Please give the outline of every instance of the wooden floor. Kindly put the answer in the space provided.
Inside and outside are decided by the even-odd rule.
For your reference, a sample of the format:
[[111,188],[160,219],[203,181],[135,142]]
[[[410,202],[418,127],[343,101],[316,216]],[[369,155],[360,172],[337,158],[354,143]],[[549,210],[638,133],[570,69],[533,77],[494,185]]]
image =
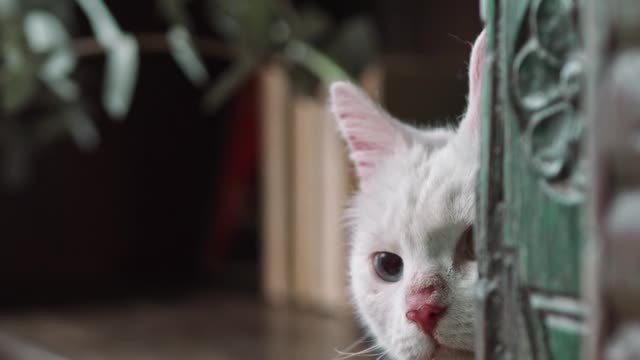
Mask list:
[[334,349],[346,349],[360,337],[352,321],[348,319],[341,320],[287,309],[273,309],[247,297],[207,295],[193,299],[161,304],[146,302],[129,303],[115,306],[87,307],[53,311],[42,311],[19,314],[0,314],[0,360],[183,360],[328,360],[340,357]]

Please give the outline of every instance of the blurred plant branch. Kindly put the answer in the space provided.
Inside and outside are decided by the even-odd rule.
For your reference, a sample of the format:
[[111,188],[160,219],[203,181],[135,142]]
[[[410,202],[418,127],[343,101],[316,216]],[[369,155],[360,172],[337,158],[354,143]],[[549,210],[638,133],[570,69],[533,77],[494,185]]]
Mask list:
[[[294,87],[299,91],[313,92],[318,83],[347,78],[363,69],[376,52],[377,46],[375,30],[369,17],[358,16],[336,25],[329,15],[319,8],[311,5],[297,7],[287,0],[198,0],[206,9],[205,14],[192,14],[189,6],[192,0],[156,0],[156,7],[168,25],[167,32],[130,33],[121,29],[116,18],[103,0],[0,0],[0,151],[5,177],[9,184],[22,184],[26,178],[31,157],[47,144],[68,135],[80,149],[93,150],[99,143],[99,135],[93,120],[83,111],[82,85],[73,75],[78,63],[87,57],[104,56],[106,60],[102,96],[103,107],[113,120],[125,119],[134,98],[141,54],[151,52],[168,53],[186,78],[196,86],[204,88],[202,97],[203,111],[210,113],[217,111],[261,64],[276,58],[288,65]],[[89,23],[95,35],[88,37],[72,37],[79,8]],[[194,32],[192,16],[204,16],[216,37],[199,35]],[[206,65],[209,58],[224,59],[230,64],[212,79]]]

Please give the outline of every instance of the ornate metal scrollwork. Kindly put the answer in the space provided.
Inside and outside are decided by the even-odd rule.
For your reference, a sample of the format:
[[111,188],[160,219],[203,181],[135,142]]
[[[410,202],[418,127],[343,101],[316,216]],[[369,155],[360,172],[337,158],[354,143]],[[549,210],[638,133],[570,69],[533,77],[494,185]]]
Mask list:
[[520,26],[523,39],[516,50],[512,67],[513,79],[510,90],[520,113],[520,126],[523,142],[533,168],[540,177],[540,183],[543,189],[555,199],[568,203],[582,202],[585,182],[580,146],[583,130],[583,116],[578,108],[583,86],[584,63],[582,57],[575,0],[533,0],[530,5],[529,14]]

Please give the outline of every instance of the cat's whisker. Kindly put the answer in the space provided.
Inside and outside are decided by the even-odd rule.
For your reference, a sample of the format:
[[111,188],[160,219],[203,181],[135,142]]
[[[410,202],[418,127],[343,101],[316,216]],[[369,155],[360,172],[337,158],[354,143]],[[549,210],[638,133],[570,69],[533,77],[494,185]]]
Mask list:
[[380,353],[376,359],[376,360],[380,360],[384,358],[389,352],[389,350],[386,350],[381,353]]
[[[341,351],[344,352],[348,352],[350,351],[359,345],[363,343],[367,340],[367,336],[365,335],[358,339],[353,343]],[[338,352],[339,352],[339,350],[335,349],[334,350]]]
[[[334,349],[340,356],[333,359],[335,360],[345,360],[357,356],[376,356],[380,354],[375,351],[381,350],[381,345],[374,344],[368,348],[357,352],[349,352],[347,348],[345,351],[337,350],[339,349]],[[356,342],[363,342],[365,338],[364,336],[363,338]],[[350,348],[351,348],[355,345],[351,345]]]

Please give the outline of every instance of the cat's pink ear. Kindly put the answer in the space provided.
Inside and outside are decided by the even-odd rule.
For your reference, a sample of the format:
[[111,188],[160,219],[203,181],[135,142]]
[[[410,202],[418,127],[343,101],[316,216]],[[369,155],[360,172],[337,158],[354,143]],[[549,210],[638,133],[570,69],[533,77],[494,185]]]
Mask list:
[[466,113],[460,124],[458,132],[475,143],[479,139],[481,103],[481,93],[483,73],[483,67],[486,50],[486,35],[484,30],[476,40],[473,46],[469,66],[469,86],[468,105]]
[[408,147],[408,140],[401,125],[392,118],[357,87],[347,82],[335,82],[330,89],[330,110],[344,139],[348,145],[351,159],[354,164],[359,180],[363,185],[381,161],[400,149]]

